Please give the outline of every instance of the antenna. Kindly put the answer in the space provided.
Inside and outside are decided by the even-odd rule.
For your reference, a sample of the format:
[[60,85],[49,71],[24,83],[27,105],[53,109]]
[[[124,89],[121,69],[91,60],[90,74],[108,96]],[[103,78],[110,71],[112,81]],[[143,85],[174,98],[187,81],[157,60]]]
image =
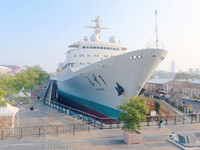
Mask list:
[[86,26],[84,27],[90,28],[94,28],[95,32],[95,34],[99,36],[99,35],[101,31],[101,29],[109,29],[105,27],[101,27],[100,25],[101,21],[99,20],[99,16],[97,16],[95,20],[93,20],[91,21],[96,23],[96,25],[94,26]]
[[157,22],[157,10],[155,10],[155,16],[156,24],[155,28],[156,36],[156,48],[158,48],[158,44],[159,40],[158,39],[158,35]]

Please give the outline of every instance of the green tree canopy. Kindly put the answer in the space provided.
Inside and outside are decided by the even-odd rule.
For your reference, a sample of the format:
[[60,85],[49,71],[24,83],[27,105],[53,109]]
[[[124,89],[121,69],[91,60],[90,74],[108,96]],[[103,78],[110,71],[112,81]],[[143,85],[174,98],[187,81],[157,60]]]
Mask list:
[[158,102],[154,102],[154,109],[157,113],[160,107],[160,103]]
[[124,123],[122,129],[134,132],[132,131],[140,130],[141,128],[141,124],[140,126],[141,121],[145,121],[145,116],[148,112],[148,108],[146,103],[146,99],[143,97],[132,97],[134,96],[130,97],[130,100],[124,99],[122,103],[116,107],[123,112],[119,115],[118,119],[119,121]]
[[200,75],[196,74],[180,73],[178,73],[175,75],[175,79],[183,80],[187,80],[196,79],[200,80]]
[[6,74],[0,77],[0,88],[2,91],[6,91],[6,93],[2,95],[5,97],[11,96],[14,97],[21,91],[22,92],[27,96],[28,94],[27,95],[28,90],[32,90],[32,88],[36,85],[40,85],[49,78],[49,74],[43,70],[39,65],[33,67],[25,66],[25,69],[20,72],[16,73],[13,75]]

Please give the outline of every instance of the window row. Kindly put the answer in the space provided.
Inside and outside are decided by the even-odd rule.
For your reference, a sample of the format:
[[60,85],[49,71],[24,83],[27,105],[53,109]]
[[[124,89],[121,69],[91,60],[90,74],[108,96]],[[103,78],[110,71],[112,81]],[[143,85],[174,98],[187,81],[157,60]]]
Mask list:
[[[90,54],[84,55],[85,54],[82,54],[78,55],[74,55],[74,57],[80,56],[78,57],[85,57],[83,56],[87,57],[91,57],[91,55]],[[94,57],[99,57],[99,55],[97,54],[95,54]],[[108,58],[109,56],[107,55],[102,56]],[[110,56],[111,58],[112,56],[113,55]]]
[[93,64],[91,62],[83,63],[85,62],[80,62],[79,65],[86,65]]
[[114,50],[119,50],[119,48],[106,47],[102,47],[90,46],[82,46],[83,49],[101,49]]
[[143,58],[146,56],[144,55],[138,55],[136,56],[132,56],[128,58],[131,59]]

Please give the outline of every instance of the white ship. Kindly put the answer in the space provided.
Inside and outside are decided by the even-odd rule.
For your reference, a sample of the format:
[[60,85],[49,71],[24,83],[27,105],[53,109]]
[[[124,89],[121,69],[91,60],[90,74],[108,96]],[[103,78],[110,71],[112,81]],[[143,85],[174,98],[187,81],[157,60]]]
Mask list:
[[93,22],[97,25],[93,27],[87,26],[90,28],[94,28],[95,32],[90,38],[90,40],[85,36],[83,41],[79,41],[69,46],[67,53],[66,61],[59,64],[57,84],[58,88],[58,92],[59,98],[66,102],[67,105],[74,107],[78,109],[92,113],[99,116],[106,116],[115,119],[121,112],[117,110],[116,106],[120,104],[124,98],[128,99],[132,96],[137,96],[141,90],[144,84],[150,77],[153,72],[159,64],[163,61],[167,54],[167,51],[162,48],[158,48],[158,40],[156,40],[155,47],[151,48],[150,46],[145,49],[138,50],[132,51],[126,53],[127,48],[123,47],[114,35],[109,38],[109,42],[100,41],[100,33],[101,29],[105,29],[100,26],[100,21],[98,16]]

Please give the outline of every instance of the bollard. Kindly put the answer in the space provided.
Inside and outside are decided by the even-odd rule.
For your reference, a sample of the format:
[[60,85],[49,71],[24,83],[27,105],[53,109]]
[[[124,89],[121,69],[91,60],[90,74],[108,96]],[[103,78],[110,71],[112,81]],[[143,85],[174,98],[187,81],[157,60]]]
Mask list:
[[94,117],[94,127],[96,127],[96,119]]
[[3,139],[3,135],[4,137],[3,131],[2,129],[2,141]]
[[88,132],[90,132],[90,125],[88,125]]
[[185,124],[185,118],[183,114],[183,124]]
[[73,111],[73,118],[75,118],[75,111]]
[[174,124],[176,124],[176,115],[174,115]]
[[191,114],[191,123],[193,123],[193,114]]
[[168,124],[168,116],[166,116],[166,120],[165,121],[167,126]]
[[40,136],[40,127],[39,129],[39,138]]
[[78,121],[80,118],[80,114],[78,112]]
[[88,115],[88,124],[90,124],[90,117]]
[[118,129],[120,124],[120,123],[118,121],[117,126]]
[[22,127],[21,129],[21,139],[22,137]]
[[148,116],[147,122],[147,126],[149,126],[149,122],[150,120]]
[[83,119],[83,123],[85,121],[85,117],[86,116],[82,115]]
[[75,135],[75,125],[73,123],[73,135]]
[[101,120],[100,129],[103,129],[103,122]]
[[58,135],[59,129],[58,131],[58,127],[57,125],[56,133],[57,137]]
[[200,114],[198,112],[199,118],[199,123],[200,121]]

